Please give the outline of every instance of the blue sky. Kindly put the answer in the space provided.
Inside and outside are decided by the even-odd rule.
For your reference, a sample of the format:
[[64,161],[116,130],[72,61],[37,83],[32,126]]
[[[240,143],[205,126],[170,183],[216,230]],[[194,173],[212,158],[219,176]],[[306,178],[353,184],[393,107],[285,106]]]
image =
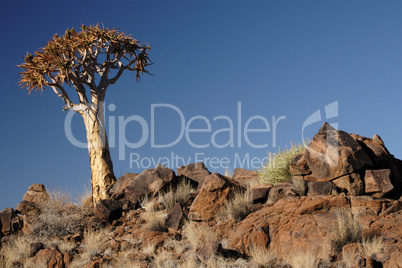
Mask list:
[[[125,73],[117,83],[108,89],[105,105],[116,109],[107,109],[106,118],[109,130],[116,132],[115,145],[111,150],[116,178],[127,172],[138,173],[158,159],[168,161],[171,168],[177,168],[171,157],[192,162],[203,158],[211,171],[224,172],[226,165],[230,171],[237,167],[253,169],[268,153],[302,140],[302,127],[307,118],[319,110],[322,118],[304,128],[304,136],[311,139],[326,119],[325,106],[333,104],[327,115],[327,121],[338,124],[340,129],[365,136],[380,135],[388,148],[396,157],[402,158],[401,96],[402,76],[402,1],[216,1],[119,1],[113,4],[109,1],[39,1],[10,1],[3,3],[0,15],[2,69],[1,78],[0,118],[2,123],[0,130],[0,165],[1,169],[0,208],[16,206],[29,186],[34,183],[43,183],[49,188],[57,187],[77,192],[90,183],[90,170],[87,150],[73,145],[66,136],[65,123],[68,113],[62,112],[63,102],[50,90],[28,96],[26,90],[18,88],[19,68],[15,66],[21,63],[27,51],[32,52],[43,46],[56,33],[63,34],[66,28],[79,28],[81,23],[89,25],[99,22],[110,28],[116,27],[151,46],[150,57],[154,63],[148,70],[155,76],[146,76],[137,84],[134,73]],[[80,117],[73,116],[71,130],[75,139],[85,142],[85,134]],[[144,138],[146,142],[137,149],[122,145],[122,137],[134,144]],[[155,144],[166,145],[176,140],[175,145],[156,148],[151,143],[152,122]],[[148,136],[138,121],[129,121],[129,118],[143,119],[147,126]],[[262,130],[244,135],[244,128]],[[197,127],[205,132],[190,132]],[[114,119],[116,128],[111,127]],[[151,116],[153,106],[154,121]]]

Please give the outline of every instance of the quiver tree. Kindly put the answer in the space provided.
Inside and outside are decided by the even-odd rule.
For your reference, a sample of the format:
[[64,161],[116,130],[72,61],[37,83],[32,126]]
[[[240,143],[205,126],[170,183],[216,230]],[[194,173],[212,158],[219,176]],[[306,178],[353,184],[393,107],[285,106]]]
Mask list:
[[[104,101],[107,88],[118,80],[125,70],[135,71],[137,82],[143,73],[148,73],[145,68],[152,63],[148,58],[149,46],[140,43],[135,39],[115,29],[111,30],[98,26],[88,26],[82,25],[80,32],[67,29],[64,36],[60,37],[56,34],[45,46],[32,54],[26,54],[24,63],[18,66],[22,68],[20,83],[21,87],[26,87],[29,93],[36,91],[42,91],[46,87],[51,88],[56,95],[62,99],[65,104],[63,110],[71,110],[80,114],[83,118],[86,129],[91,171],[92,197],[95,204],[100,200],[108,198],[108,191],[115,181],[104,121]],[[74,103],[69,94],[75,91],[78,97],[78,102]]]

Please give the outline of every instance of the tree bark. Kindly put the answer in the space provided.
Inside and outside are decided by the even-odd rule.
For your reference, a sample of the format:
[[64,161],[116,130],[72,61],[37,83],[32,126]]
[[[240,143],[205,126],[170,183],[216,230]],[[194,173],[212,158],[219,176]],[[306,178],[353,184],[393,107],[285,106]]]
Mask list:
[[109,199],[109,191],[116,179],[113,172],[113,164],[111,159],[107,137],[105,129],[103,109],[98,109],[88,108],[82,115],[86,129],[91,173],[92,195],[92,200],[94,204],[103,199]]

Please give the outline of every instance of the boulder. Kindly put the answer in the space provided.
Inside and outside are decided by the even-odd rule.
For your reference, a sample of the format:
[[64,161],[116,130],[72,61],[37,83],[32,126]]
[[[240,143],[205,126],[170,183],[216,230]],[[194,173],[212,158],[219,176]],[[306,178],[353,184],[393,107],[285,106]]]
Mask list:
[[366,256],[361,255],[357,256],[353,263],[351,267],[354,268],[373,268],[377,267],[373,259],[369,256]]
[[199,193],[191,205],[188,217],[190,220],[199,221],[205,221],[212,220],[222,207],[230,195],[236,188],[240,189],[239,184],[229,178],[217,173],[214,173],[206,177],[204,182]]
[[46,200],[48,199],[48,195],[46,191],[45,186],[42,184],[34,184],[29,187],[27,192],[24,194],[23,199],[25,201],[36,203],[38,203],[44,200]]
[[12,221],[17,215],[15,211],[10,207],[8,208],[6,208],[0,212],[0,216],[1,230],[2,235],[6,236],[12,233],[13,229]]
[[372,139],[364,137],[355,134],[351,134],[352,137],[357,140],[372,160],[373,164],[372,169],[378,170],[379,169],[391,169],[391,177],[390,177],[392,184],[396,187],[401,191],[402,189],[402,166],[400,160],[396,159],[387,149],[384,144],[384,143],[379,135],[373,135]]
[[262,184],[254,187],[248,190],[251,202],[255,204],[258,203],[262,203],[266,202],[267,199],[270,191],[273,187],[273,185],[269,183],[265,183],[267,184]]
[[297,194],[293,187],[293,185],[289,183],[281,183],[270,189],[267,202],[268,204],[272,204],[284,198],[293,198],[297,196]]
[[200,189],[206,177],[210,175],[211,174],[206,167],[203,162],[197,162],[199,163],[195,163],[183,166],[177,168],[176,172],[178,176],[184,176],[193,180],[197,182],[198,182],[198,189]]
[[121,202],[118,201],[113,199],[103,199],[105,200],[101,200],[96,204],[94,213],[100,220],[105,221],[111,223],[115,220],[120,218],[122,215],[122,206]]
[[204,262],[206,262],[210,259],[221,253],[222,249],[222,244],[217,242],[211,241],[206,241],[198,252],[197,255],[200,260]]
[[[271,205],[266,205],[261,209],[251,214],[245,219],[237,224],[228,244],[228,248],[236,250],[244,254],[250,255],[250,247],[255,246],[273,249],[278,252],[279,257],[287,256],[290,252],[302,251],[308,248],[317,255],[322,249],[322,241],[335,239],[334,224],[336,221],[336,215],[335,211],[340,208],[348,207],[348,201],[346,197],[338,196],[320,196],[308,197],[304,196],[297,200],[290,200],[282,199]],[[330,246],[328,253],[332,250]]]
[[258,172],[254,170],[249,170],[240,168],[236,168],[233,173],[232,178],[234,180],[240,184],[241,186],[246,188],[254,185],[258,185],[260,181],[260,178]]
[[172,232],[177,232],[179,228],[181,221],[183,217],[183,211],[180,204],[178,202],[172,209],[167,216],[165,224],[168,230]]
[[122,177],[118,178],[109,191],[111,198],[116,199],[120,199],[124,198],[126,193],[129,186],[133,181],[139,174],[135,173],[125,173]]
[[312,173],[308,165],[305,157],[304,152],[298,154],[293,157],[290,163],[290,173],[294,176],[299,176],[299,175],[303,176],[308,175]]
[[47,266],[49,268],[64,268],[64,265],[63,254],[58,251],[58,249],[52,248],[46,248],[48,249],[43,249],[38,252],[35,257],[37,260],[37,262],[44,262]]
[[155,168],[146,170],[139,175],[131,174],[126,174],[122,181],[118,183],[119,179],[117,180],[115,185],[111,188],[110,192],[112,196],[124,203],[130,203],[135,205],[139,203],[140,199],[147,195],[154,196],[161,191],[166,189],[173,184],[177,185],[179,180],[175,175],[174,171],[162,165],[158,164]]
[[371,194],[376,197],[382,197],[393,190],[394,186],[392,185],[390,177],[391,173],[391,169],[382,169],[380,170],[367,170],[366,169],[364,181],[365,179],[365,192],[369,194]]
[[347,133],[343,131],[332,128],[328,123],[324,123],[324,124],[307,147],[304,154],[308,166],[311,170],[316,181],[329,181],[360,170],[366,167],[372,166],[372,161],[360,144]]
[[332,183],[329,181],[321,181],[317,182],[308,182],[308,191],[307,195],[309,196],[326,195],[330,195],[332,191]]
[[19,203],[16,208],[16,212],[23,215],[35,214],[39,214],[40,212],[37,203],[27,201],[23,201]]
[[360,195],[364,193],[364,187],[363,182],[359,173],[353,173],[341,177],[336,179],[332,181],[335,186],[343,191],[345,191],[348,195],[355,196]]

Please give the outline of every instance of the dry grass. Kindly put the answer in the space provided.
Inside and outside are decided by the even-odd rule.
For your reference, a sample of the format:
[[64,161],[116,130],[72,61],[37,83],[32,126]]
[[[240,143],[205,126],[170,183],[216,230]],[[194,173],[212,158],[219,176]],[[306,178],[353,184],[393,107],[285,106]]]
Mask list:
[[336,216],[338,227],[336,231],[337,237],[336,243],[340,250],[346,244],[355,242],[359,242],[361,238],[361,229],[358,218],[349,211],[344,209],[336,210]]
[[155,211],[155,202],[152,198],[151,200],[148,196],[146,196],[141,200],[140,204],[143,209],[148,212],[152,212]]
[[40,203],[39,206],[41,214],[34,218],[31,227],[33,234],[37,237],[45,239],[49,239],[57,237],[59,238],[82,231],[85,215],[81,209],[71,202],[71,196],[69,193],[57,190],[53,190],[49,192],[49,199]]
[[161,251],[153,255],[152,265],[157,268],[166,268],[175,267],[177,266],[174,260],[173,261],[172,253],[168,251],[164,250]]
[[106,229],[99,230],[86,230],[84,233],[84,238],[81,247],[83,248],[83,252],[74,259],[70,266],[72,268],[77,268],[82,267],[91,261],[92,257],[96,255],[100,254],[105,250],[105,246],[107,242],[110,238],[110,232]]
[[273,252],[265,248],[257,247],[251,247],[250,250],[250,254],[252,258],[257,264],[260,267],[272,267],[275,265],[276,261],[276,254]]
[[177,186],[176,188],[170,187],[168,191],[162,195],[162,202],[167,210],[169,211],[178,203],[182,205],[187,201],[190,195],[194,190],[191,186],[189,182],[182,180]]
[[73,249],[77,247],[77,246],[75,243],[66,241],[58,238],[55,238],[50,240],[44,241],[44,244],[46,248],[53,247],[57,247],[62,254],[64,254],[71,251]]
[[314,268],[318,266],[318,261],[315,257],[315,255],[308,251],[303,252],[301,251],[299,252],[292,252],[287,259],[287,261],[292,267],[293,268]]
[[31,256],[32,250],[30,245],[33,241],[31,237],[27,236],[18,236],[13,239],[2,247],[0,253],[0,267],[14,267],[13,263],[18,262],[22,262]]
[[385,246],[384,239],[381,237],[375,236],[375,237],[363,239],[360,245],[360,251],[361,255],[366,255],[370,256],[375,253],[380,253],[384,251]]
[[233,219],[237,222],[241,221],[249,215],[251,211],[252,204],[250,200],[249,191],[246,191],[236,190],[233,194],[232,196],[226,203],[218,217],[222,219],[227,217]]
[[83,208],[81,209],[86,209],[88,199],[92,197],[92,190],[90,185],[83,185],[82,190],[82,192],[75,197],[76,202],[78,207]]
[[148,212],[145,214],[146,228],[151,231],[158,231],[163,232],[167,230],[166,225],[166,218],[167,214],[162,211],[150,211],[152,212]]
[[143,214],[146,222],[145,226],[148,230],[153,231],[159,231],[163,232],[166,231],[166,218],[167,214],[162,211],[157,211],[155,208],[155,201],[150,199],[146,197],[142,200],[141,204],[142,208],[144,208],[146,212]]
[[357,256],[363,255],[368,256],[370,256],[375,253],[380,253],[384,251],[385,245],[382,237],[380,237],[374,236],[376,237],[362,239],[362,240],[358,245],[358,249],[356,250],[352,250],[344,251],[342,255],[343,255],[343,263],[344,263],[346,267],[351,267]]
[[84,233],[84,237],[82,246],[89,252],[94,253],[99,251],[103,251],[101,250],[104,249],[106,242],[110,239],[111,235],[110,231],[106,229],[102,229],[100,230],[86,230]]
[[306,144],[291,144],[291,147],[282,151],[279,148],[278,153],[268,153],[268,161],[267,165],[260,170],[259,173],[261,180],[265,183],[270,183],[274,185],[274,186],[280,183],[288,181],[292,178],[290,171],[290,163],[292,159],[295,155],[300,153],[306,148]]
[[211,229],[210,227],[199,224],[192,221],[188,221],[184,223],[183,228],[183,235],[186,240],[190,243],[194,251],[195,251],[200,247],[207,241],[213,241],[218,242],[220,237],[219,236],[216,232]]

